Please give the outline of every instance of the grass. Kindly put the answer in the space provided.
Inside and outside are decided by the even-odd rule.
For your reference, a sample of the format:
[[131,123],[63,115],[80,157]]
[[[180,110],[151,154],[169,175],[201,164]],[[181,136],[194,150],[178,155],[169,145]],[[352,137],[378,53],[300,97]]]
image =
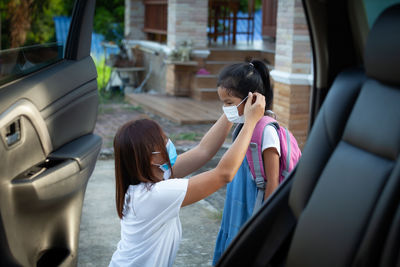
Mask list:
[[143,111],[143,108],[139,105],[130,105],[128,106],[129,105],[121,107],[125,110],[132,111]]
[[112,108],[102,106],[104,105],[99,105],[98,109],[98,113],[101,114],[108,114],[113,112],[115,110]]

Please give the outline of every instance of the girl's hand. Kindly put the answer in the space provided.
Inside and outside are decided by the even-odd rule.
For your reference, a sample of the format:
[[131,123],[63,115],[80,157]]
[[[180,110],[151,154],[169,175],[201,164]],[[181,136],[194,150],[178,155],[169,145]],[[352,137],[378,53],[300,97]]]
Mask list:
[[255,124],[263,117],[265,109],[265,96],[259,93],[253,93],[249,92],[248,98],[245,105],[244,110],[245,122],[250,122]]

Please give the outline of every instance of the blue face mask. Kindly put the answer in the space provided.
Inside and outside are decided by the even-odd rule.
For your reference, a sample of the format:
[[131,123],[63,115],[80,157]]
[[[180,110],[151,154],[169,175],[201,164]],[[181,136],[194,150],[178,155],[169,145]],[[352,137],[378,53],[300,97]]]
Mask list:
[[[171,165],[171,168],[175,163],[177,158],[177,154],[176,149],[174,145],[170,139],[169,139],[167,143],[166,147],[170,161]],[[153,164],[159,167],[164,173],[163,177],[165,178],[163,179],[169,179],[171,175],[171,171],[168,164],[166,163],[162,164]],[[153,154],[157,154],[161,152],[152,152]]]

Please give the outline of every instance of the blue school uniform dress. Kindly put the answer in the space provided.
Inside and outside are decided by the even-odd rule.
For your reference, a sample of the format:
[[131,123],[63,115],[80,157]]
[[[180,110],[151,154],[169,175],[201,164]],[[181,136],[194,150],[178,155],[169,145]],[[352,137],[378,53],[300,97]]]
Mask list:
[[244,224],[252,215],[257,193],[256,183],[254,182],[246,157],[242,163],[232,182],[227,185],[226,197],[220,230],[217,239],[214,253],[213,264],[214,266]]

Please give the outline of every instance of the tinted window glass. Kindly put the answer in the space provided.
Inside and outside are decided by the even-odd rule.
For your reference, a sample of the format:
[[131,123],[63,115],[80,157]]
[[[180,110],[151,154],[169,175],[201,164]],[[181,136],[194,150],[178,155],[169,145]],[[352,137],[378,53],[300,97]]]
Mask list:
[[74,0],[40,0],[30,1],[0,0],[1,41],[0,46],[0,85],[11,81],[38,70],[62,59],[64,55],[65,38],[60,38],[58,32],[65,32],[60,26],[56,27],[55,20],[61,16],[70,15],[72,11]]

